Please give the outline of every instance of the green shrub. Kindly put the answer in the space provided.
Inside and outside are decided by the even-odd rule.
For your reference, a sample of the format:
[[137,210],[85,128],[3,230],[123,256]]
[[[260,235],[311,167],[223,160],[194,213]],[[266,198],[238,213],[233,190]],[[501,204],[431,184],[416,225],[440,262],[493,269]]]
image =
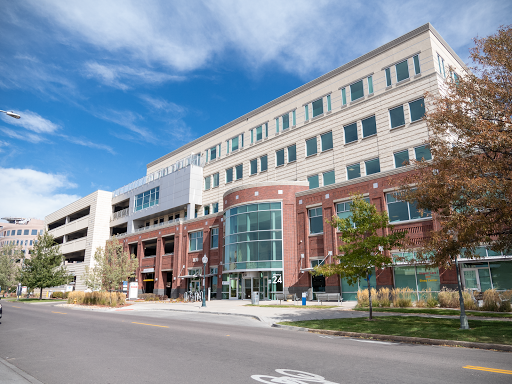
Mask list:
[[52,298],[63,299],[64,297],[64,292],[58,291],[52,293]]

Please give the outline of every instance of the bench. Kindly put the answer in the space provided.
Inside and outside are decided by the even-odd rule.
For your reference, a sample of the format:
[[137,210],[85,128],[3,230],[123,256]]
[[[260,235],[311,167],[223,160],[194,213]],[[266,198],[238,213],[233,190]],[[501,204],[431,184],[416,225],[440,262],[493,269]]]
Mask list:
[[280,305],[281,305],[281,301],[292,300],[294,301],[294,305],[297,298],[298,297],[294,294],[285,294],[277,293],[276,295],[276,299],[280,301]]
[[320,302],[323,306],[323,301],[327,301],[336,300],[340,305],[342,301],[341,294],[339,293],[316,293],[316,297],[318,302]]

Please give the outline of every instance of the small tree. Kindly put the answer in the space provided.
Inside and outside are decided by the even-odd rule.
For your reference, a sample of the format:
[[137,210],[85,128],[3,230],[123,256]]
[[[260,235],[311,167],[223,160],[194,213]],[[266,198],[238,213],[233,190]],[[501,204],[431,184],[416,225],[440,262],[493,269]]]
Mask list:
[[30,289],[40,288],[40,301],[42,298],[42,289],[67,284],[73,277],[68,272],[64,265],[64,257],[61,252],[58,244],[54,240],[53,236],[49,234],[45,231],[42,235],[38,235],[37,239],[34,245],[30,258],[25,259],[24,266],[19,272],[19,280]]
[[389,224],[388,212],[378,212],[375,206],[365,201],[361,195],[355,196],[350,208],[351,216],[346,218],[339,218],[335,216],[329,223],[340,231],[340,238],[343,244],[339,246],[340,254],[334,257],[340,262],[336,264],[326,264],[315,267],[314,274],[321,274],[326,276],[339,275],[352,285],[357,283],[359,279],[366,278],[369,292],[369,320],[372,320],[372,300],[370,282],[370,277],[375,268],[384,268],[392,265],[392,259],[386,254],[390,251],[402,248],[407,231],[393,232],[393,226]]
[[83,277],[86,285],[93,290],[102,289],[110,292],[117,290],[122,289],[122,282],[134,276],[138,264],[134,254],[130,255],[128,252],[124,252],[122,244],[114,237],[111,241],[107,242],[105,248],[98,247],[94,255],[95,264],[92,268],[86,267]]
[[23,252],[21,248],[12,244],[8,244],[0,248],[0,292],[3,288],[5,295],[5,291],[16,285],[16,277],[18,273],[19,267],[19,261],[23,256]]

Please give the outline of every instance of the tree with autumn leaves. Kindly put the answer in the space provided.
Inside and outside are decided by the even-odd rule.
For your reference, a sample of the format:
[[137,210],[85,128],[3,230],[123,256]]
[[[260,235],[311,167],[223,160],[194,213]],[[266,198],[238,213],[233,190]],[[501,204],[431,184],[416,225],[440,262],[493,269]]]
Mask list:
[[427,110],[424,118],[429,129],[428,144],[432,154],[432,161],[413,161],[415,172],[405,177],[401,190],[402,197],[410,202],[416,201],[419,209],[430,210],[439,225],[417,251],[418,261],[425,261],[443,267],[452,267],[459,255],[468,258],[477,258],[476,248],[483,245],[497,252],[512,250],[512,25],[498,29],[497,33],[488,37],[475,39],[475,47],[470,50],[470,56],[475,66],[456,76],[450,67],[445,85],[446,91],[441,94],[426,94]]

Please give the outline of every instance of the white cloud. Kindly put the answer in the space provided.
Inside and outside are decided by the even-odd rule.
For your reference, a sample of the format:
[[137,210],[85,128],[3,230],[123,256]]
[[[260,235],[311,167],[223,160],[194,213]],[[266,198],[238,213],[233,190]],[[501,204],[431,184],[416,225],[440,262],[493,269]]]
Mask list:
[[0,213],[1,217],[11,216],[20,217],[30,217],[42,219],[47,215],[77,200],[80,196],[73,194],[67,194],[62,191],[74,188],[78,186],[69,181],[66,176],[62,175],[41,172],[30,169],[0,168],[0,199]]
[[178,115],[182,115],[186,112],[186,108],[175,103],[166,100],[162,98],[153,97],[148,95],[141,95],[140,98],[148,104],[150,108],[163,112],[172,113]]
[[[181,81],[186,80],[184,76],[171,75],[141,68],[133,68],[123,65],[110,65],[100,64],[96,62],[87,62],[85,65],[85,73],[88,78],[96,78],[106,85],[125,90],[132,88],[125,83],[138,82],[156,84],[171,81]],[[121,80],[127,80],[122,82]]]
[[23,141],[27,141],[33,143],[38,143],[44,141],[45,141],[45,139],[39,135],[31,133],[24,131],[15,131],[11,129],[7,128],[0,127],[0,131],[5,135],[8,137],[21,140]]
[[75,137],[64,135],[58,135],[61,137],[72,143],[79,145],[97,149],[105,150],[111,153],[112,154],[116,154],[112,147],[104,144],[101,144],[95,143],[87,139],[79,137]]
[[28,110],[23,111],[14,111],[22,117],[19,119],[15,119],[4,114],[1,114],[0,117],[7,123],[14,125],[20,126],[34,132],[39,133],[53,133],[59,129],[59,126],[49,120],[42,117],[38,114]]

